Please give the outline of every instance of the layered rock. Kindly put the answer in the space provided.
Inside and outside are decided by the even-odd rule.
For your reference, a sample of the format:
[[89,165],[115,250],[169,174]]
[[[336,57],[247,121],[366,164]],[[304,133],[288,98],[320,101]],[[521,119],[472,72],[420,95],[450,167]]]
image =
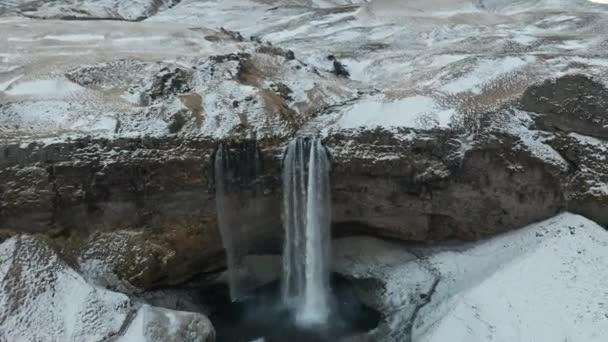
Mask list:
[[525,91],[521,99],[521,106],[523,110],[539,114],[537,118],[537,123],[541,129],[568,133],[573,132],[602,139],[608,139],[608,90],[604,84],[585,75],[575,74],[547,80],[540,84],[532,86]]

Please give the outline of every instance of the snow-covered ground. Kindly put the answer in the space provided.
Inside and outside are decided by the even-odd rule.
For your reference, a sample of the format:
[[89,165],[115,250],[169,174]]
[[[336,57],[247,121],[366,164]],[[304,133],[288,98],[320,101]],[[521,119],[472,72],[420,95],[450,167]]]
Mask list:
[[[450,247],[406,247],[369,238],[349,238],[340,240],[334,245],[337,270],[356,278],[380,280],[384,284],[371,301],[386,312],[390,312],[384,324],[389,327],[394,341],[408,341],[441,342],[449,341],[460,342],[565,341],[582,342],[601,342],[608,334],[608,290],[605,285],[608,281],[608,231],[589,220],[573,214],[563,214],[553,218],[495,238],[466,246]],[[411,322],[411,330],[406,329]]]
[[[508,107],[528,86],[547,78],[573,73],[590,74],[603,81],[608,80],[608,6],[584,0],[544,0],[408,1],[407,6],[396,0],[348,1],[283,0],[271,2],[256,0],[203,1],[185,0],[175,5],[165,0],[149,19],[137,22],[38,20],[20,17],[9,11],[0,20],[0,131],[4,139],[11,141],[94,134],[108,137],[168,134],[176,115],[186,113],[186,124],[180,133],[221,137],[239,132],[257,136],[290,134],[301,126],[308,131],[357,127],[396,126],[422,128],[457,126],[463,115],[482,115]],[[194,83],[164,99],[162,103],[141,102],[142,82],[153,82],[163,66],[183,68]],[[207,57],[239,52],[254,53],[255,80],[235,80],[231,67],[211,77],[204,65]],[[129,9],[124,9],[124,2],[108,0],[94,6],[112,9],[111,13],[145,13],[150,1],[129,2]],[[259,58],[258,49],[270,43],[275,47],[294,50],[297,61],[285,62],[279,58]],[[78,77],[65,77],[84,67],[99,68],[104,74],[90,74],[91,82],[78,84]],[[334,67],[329,55],[337,57],[350,72],[350,80],[330,74]],[[73,4],[68,0],[36,8],[36,13],[54,17],[54,8]],[[284,101],[273,96],[279,81],[293,93]],[[193,95],[199,105],[196,110],[184,104],[183,95]],[[103,77],[122,81],[114,84],[94,82]],[[220,28],[238,31],[241,38],[228,34]]]

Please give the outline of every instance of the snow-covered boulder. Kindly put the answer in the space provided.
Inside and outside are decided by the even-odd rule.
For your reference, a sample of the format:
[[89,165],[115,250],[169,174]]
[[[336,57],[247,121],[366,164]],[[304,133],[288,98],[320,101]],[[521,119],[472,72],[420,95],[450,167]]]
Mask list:
[[58,255],[45,238],[37,236],[19,235],[0,243],[0,341],[105,341],[116,338],[125,342],[195,341],[214,342],[215,333],[210,321],[203,315],[198,313],[177,311],[145,305],[137,304],[124,294],[110,291],[88,283],[83,276],[68,266]]
[[393,243],[366,238],[348,238],[340,240],[334,245],[335,270],[360,281],[359,290],[366,301],[386,314],[385,320],[372,335],[380,341],[469,342],[544,341],[603,341],[608,333],[608,310],[605,302],[608,277],[608,232],[602,227],[580,216],[567,213],[491,239],[468,245],[429,247],[403,246]]
[[128,321],[129,316],[136,312],[129,298],[125,295],[92,286],[86,282],[84,278],[62,261],[59,257],[43,238],[28,236],[16,236],[0,244],[0,341],[104,341],[121,333]]

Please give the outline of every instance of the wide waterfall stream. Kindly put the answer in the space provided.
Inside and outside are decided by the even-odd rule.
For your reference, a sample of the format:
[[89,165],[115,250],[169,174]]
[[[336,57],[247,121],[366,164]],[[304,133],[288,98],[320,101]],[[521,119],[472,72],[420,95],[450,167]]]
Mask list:
[[375,327],[379,319],[379,314],[362,305],[347,280],[335,275],[330,277],[331,207],[330,169],[331,165],[328,151],[319,138],[297,137],[289,143],[283,155],[281,167],[282,193],[282,216],[284,236],[282,256],[282,272],[276,281],[264,284],[252,282],[248,276],[244,260],[255,253],[250,247],[251,240],[255,240],[254,234],[244,221],[237,219],[243,207],[251,204],[243,201],[260,201],[254,196],[243,196],[246,192],[258,194],[260,189],[255,189],[256,179],[262,173],[257,144],[246,144],[233,148],[223,143],[219,144],[213,163],[218,221],[227,261],[227,291],[220,287],[205,290],[214,294],[206,305],[211,308],[209,315],[216,328],[219,341],[235,342],[248,341],[282,342],[333,341],[367,331]]
[[321,324],[326,321],[329,313],[329,273],[330,211],[329,160],[325,149],[319,139],[296,138],[288,146],[283,163],[283,185],[285,238],[283,258],[283,299],[287,305],[293,305],[297,313],[297,319],[304,324]]

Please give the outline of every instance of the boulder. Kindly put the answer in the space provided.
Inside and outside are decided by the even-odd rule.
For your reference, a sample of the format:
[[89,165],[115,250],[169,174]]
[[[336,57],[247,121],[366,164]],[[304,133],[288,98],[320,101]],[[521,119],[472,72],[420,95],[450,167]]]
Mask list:
[[524,92],[520,101],[520,109],[538,114],[536,121],[539,127],[544,130],[583,134],[589,136],[606,139],[608,138],[608,90],[604,84],[588,76],[581,74],[565,75],[555,79],[549,79],[530,87]]
[[134,341],[143,342],[155,342],[159,341],[168,342],[215,342],[215,332],[211,323],[204,315],[197,313],[178,311],[155,307],[147,305],[143,305],[137,312],[132,322],[123,335],[117,339],[117,342],[130,342]]

